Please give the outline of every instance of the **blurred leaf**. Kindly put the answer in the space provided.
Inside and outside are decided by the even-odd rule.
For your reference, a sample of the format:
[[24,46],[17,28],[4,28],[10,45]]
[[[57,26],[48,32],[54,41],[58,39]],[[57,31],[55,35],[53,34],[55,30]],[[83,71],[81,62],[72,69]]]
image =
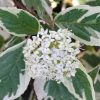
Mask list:
[[[100,53],[98,52],[97,54],[93,54],[88,52],[85,52],[84,56],[80,59],[83,60],[85,60],[90,66],[92,68],[96,67],[100,62]],[[88,66],[83,65],[86,67]]]
[[93,7],[86,5],[79,5],[81,6],[72,7],[68,8],[60,13],[55,17],[55,22],[58,27],[63,28],[69,28],[67,29],[72,30],[73,34],[74,32],[73,38],[74,38],[86,44],[87,45],[91,45],[100,46],[100,15],[99,17],[100,13],[100,9],[99,5],[98,7]]
[[7,31],[14,35],[18,36],[33,35],[37,34],[37,33],[39,30],[39,23],[36,18],[27,12],[23,10],[15,8],[0,8],[0,26],[6,30]]
[[14,100],[23,100],[23,98],[21,97],[18,98]]
[[94,46],[84,45],[85,48],[83,49],[89,52],[93,53],[97,52],[95,50],[95,47]]
[[23,41],[23,39],[19,37],[14,36],[12,37],[11,38],[6,44],[5,47],[8,48],[13,46]]
[[95,83],[99,72],[100,64],[99,65],[95,67],[92,71],[89,72],[89,74],[91,77],[94,83]]
[[100,6],[100,0],[96,0],[92,1],[92,0],[88,2],[87,1],[87,5],[96,6]]
[[100,81],[98,80],[94,86],[96,92],[100,92]]
[[63,1],[61,0],[53,0],[57,2]]
[[11,1],[7,0],[0,0],[0,7],[12,7],[13,5]]
[[4,42],[4,38],[0,35],[0,48],[3,46]]
[[52,19],[53,19],[52,16],[52,8],[50,7],[49,6],[47,2],[49,1],[47,0],[22,0],[22,1],[25,5],[29,7],[33,7],[37,12],[40,18],[44,19],[45,20],[50,23],[51,23]]
[[78,0],[80,4],[84,4],[92,0]]

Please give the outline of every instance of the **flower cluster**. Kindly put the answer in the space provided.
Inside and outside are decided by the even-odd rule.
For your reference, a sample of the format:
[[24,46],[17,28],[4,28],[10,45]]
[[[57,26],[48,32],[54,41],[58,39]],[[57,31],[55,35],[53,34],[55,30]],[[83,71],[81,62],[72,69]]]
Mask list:
[[25,59],[26,69],[28,74],[34,79],[39,77],[46,78],[48,80],[57,80],[55,81],[59,82],[63,81],[64,77],[68,77],[75,76],[76,70],[79,66],[79,62],[76,57],[76,55],[80,52],[79,47],[79,43],[77,42],[72,42],[72,41],[71,37],[72,33],[66,29],[60,29],[56,32],[57,31],[51,31],[40,29],[42,30],[38,32],[37,36],[33,36],[32,39],[28,39],[27,42],[27,43],[23,50],[24,55]]

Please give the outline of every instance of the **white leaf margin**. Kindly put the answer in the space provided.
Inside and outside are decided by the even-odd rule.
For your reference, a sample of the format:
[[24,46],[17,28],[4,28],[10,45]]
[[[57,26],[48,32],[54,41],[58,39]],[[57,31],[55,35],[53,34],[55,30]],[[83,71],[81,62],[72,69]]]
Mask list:
[[68,90],[71,94],[79,100],[83,100],[82,99],[76,92],[75,94],[75,91],[74,87],[70,79],[65,79],[63,83],[64,85]]
[[[42,6],[47,13],[49,15],[52,20],[53,20],[52,13],[53,13],[52,10],[53,10],[48,4],[46,0],[40,0],[40,2]],[[27,3],[26,5],[25,0],[22,0],[22,2],[26,7],[27,5]],[[34,1],[35,0],[33,0],[33,1]]]
[[[23,11],[28,14],[28,15],[32,17],[38,22],[39,28],[38,30],[40,30],[40,24],[37,18],[28,12],[22,9],[19,9],[15,7],[0,7],[1,10],[4,10],[10,12],[12,14],[16,15],[17,17],[17,14],[21,12],[22,11]],[[4,30],[6,32],[10,34],[15,36],[22,37],[26,36],[26,34],[19,34],[12,32],[8,31],[10,30],[8,29],[4,26],[4,24],[0,19],[0,28],[1,26]]]
[[14,5],[14,3],[10,0],[0,0],[0,7],[13,7]]
[[93,82],[91,78],[87,73],[86,70],[82,64],[81,64],[80,68],[86,75],[91,87],[92,96],[93,100],[96,100],[95,95],[95,91],[93,86]]
[[45,82],[46,84],[46,79],[38,78],[37,79],[36,78],[34,82],[33,86],[34,84],[34,89],[36,93],[38,100],[41,100],[47,96],[47,94],[44,90]]
[[[58,19],[57,18],[57,16],[62,15],[63,15],[68,12],[70,12],[70,10],[75,9],[79,9],[88,10],[86,14],[85,14],[77,20],[78,23],[84,19],[84,18],[89,16],[95,13],[100,13],[100,6],[96,6],[95,8],[95,6],[83,5],[78,5],[80,6],[71,7],[63,11],[56,16],[54,20]],[[87,45],[96,46],[100,46],[100,32],[97,31],[92,29],[98,37],[98,39],[92,36],[90,37],[90,41],[85,41],[87,40],[82,39],[79,37],[75,35],[72,36],[72,38],[73,38],[80,41],[81,42]],[[60,27],[56,22],[55,24],[60,28]],[[100,15],[100,14],[98,15],[99,17]]]
[[[96,100],[100,100],[100,92],[96,92]],[[97,78],[100,83],[100,75],[98,75]]]
[[[34,89],[36,93],[38,100],[42,100],[42,99],[47,97],[47,93],[44,91],[44,87],[46,82],[46,80],[41,78],[39,78],[35,80],[33,86],[34,84]],[[87,100],[84,93],[83,94],[83,99],[76,93],[75,94],[75,90],[72,82],[70,81],[72,80],[67,79],[69,80],[65,79],[65,81],[63,83],[64,85],[68,90],[72,95],[73,93],[73,97],[74,96],[80,100],[86,100]],[[92,97],[93,95],[93,100],[97,100],[95,98],[95,93],[92,80],[90,76],[87,74],[86,70],[81,63],[80,61],[80,65],[81,67],[80,68],[86,75],[91,87]],[[46,98],[45,100],[47,100]]]
[[[70,92],[71,93],[77,98],[78,98],[78,100],[87,100],[84,93],[83,94],[83,99],[75,92],[75,89],[71,79],[66,79],[66,77],[63,83],[64,85]],[[87,73],[86,70],[80,61],[79,60],[80,64],[80,65],[79,69],[85,73],[83,74],[86,74],[88,81],[90,84],[92,94],[93,98],[93,100],[97,100],[95,98],[95,93],[93,85],[93,82],[91,78]]]
[[[18,88],[15,95],[13,94],[9,97],[8,93],[6,96],[4,96],[3,100],[13,100],[17,98],[23,94],[27,88],[29,84],[31,77],[27,74],[26,70],[24,74],[20,73],[20,85],[19,83]],[[4,55],[5,53],[16,50],[16,48],[18,48],[22,46],[22,45],[26,43],[26,41],[24,41],[14,46],[9,48],[4,52],[0,54],[0,57]]]
[[7,95],[2,99],[5,100],[13,100],[17,98],[23,94],[27,88],[29,84],[30,80],[30,77],[26,74],[28,73],[23,73],[25,74],[20,74],[20,85],[19,83],[17,91],[15,95],[13,93],[10,97]]

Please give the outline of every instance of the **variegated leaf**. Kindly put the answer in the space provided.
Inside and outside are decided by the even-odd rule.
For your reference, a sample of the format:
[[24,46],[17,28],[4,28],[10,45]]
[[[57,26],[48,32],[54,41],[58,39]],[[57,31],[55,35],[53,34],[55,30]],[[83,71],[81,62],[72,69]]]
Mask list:
[[25,41],[12,47],[7,49],[7,50],[0,54],[0,100],[13,100],[17,98],[24,93],[27,88],[28,84],[29,84],[30,78],[26,73],[25,68],[24,57],[22,52],[24,44],[25,44]]
[[8,32],[14,35],[19,36],[34,35],[36,35],[39,30],[39,23],[37,19],[38,18],[36,18],[27,12],[21,9],[18,9],[13,7],[9,8],[1,7],[0,10],[0,27],[1,27]]
[[[48,1],[50,4],[49,0],[22,0],[23,4],[29,7],[30,8],[34,7],[33,8],[37,11],[39,17],[49,23],[49,24],[52,23],[53,18],[52,15],[52,8],[49,6]],[[37,7],[37,5],[38,5],[38,6]]]
[[91,77],[84,71],[80,69],[77,69],[77,73],[76,73],[75,77],[72,78],[73,88],[74,86],[75,91],[82,99],[83,100],[95,100],[95,94],[93,86],[93,83]]
[[99,73],[100,65],[100,64],[98,65],[93,69],[89,72],[89,74],[91,77],[94,83],[96,83],[98,74]]
[[58,14],[55,18],[55,22],[58,27],[63,28],[69,28],[67,29],[72,30],[73,34],[74,32],[73,38],[74,38],[81,41],[82,42],[88,45],[93,45],[100,46],[100,8],[99,6],[93,7],[86,5],[79,5],[81,6],[67,8],[66,10]]

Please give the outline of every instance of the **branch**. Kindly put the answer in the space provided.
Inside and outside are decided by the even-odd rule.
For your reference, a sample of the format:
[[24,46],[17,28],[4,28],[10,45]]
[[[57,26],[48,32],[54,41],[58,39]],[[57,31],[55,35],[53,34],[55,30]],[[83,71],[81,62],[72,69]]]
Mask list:
[[29,12],[33,15],[37,15],[36,14],[33,10],[32,8],[32,10],[27,8],[21,1],[22,0],[13,0],[14,3],[17,8],[25,10]]

